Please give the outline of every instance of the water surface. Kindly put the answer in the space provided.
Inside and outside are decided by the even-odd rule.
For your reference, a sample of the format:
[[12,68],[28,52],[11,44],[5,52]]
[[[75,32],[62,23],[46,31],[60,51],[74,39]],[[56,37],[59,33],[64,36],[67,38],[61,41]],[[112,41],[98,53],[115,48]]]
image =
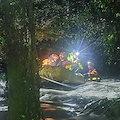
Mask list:
[[70,90],[65,89],[58,85],[56,89],[54,84],[54,88],[41,88],[40,91],[40,96],[41,106],[43,109],[43,115],[46,119],[47,120],[120,120],[120,79],[104,79],[100,82],[87,82],[76,87],[76,89]]

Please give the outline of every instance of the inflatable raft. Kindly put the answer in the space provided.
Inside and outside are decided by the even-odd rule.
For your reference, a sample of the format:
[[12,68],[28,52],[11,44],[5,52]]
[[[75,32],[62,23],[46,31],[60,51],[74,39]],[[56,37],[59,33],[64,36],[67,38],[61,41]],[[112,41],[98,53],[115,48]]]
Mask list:
[[[84,75],[83,75],[80,73],[76,74],[73,72],[62,67],[53,66],[55,67],[49,66],[45,66],[47,67],[43,67],[40,71],[40,73],[39,71],[40,76],[46,77],[46,78],[54,80],[59,82],[66,83],[78,83],[76,84],[84,83],[85,82]],[[43,78],[41,81],[45,81]]]

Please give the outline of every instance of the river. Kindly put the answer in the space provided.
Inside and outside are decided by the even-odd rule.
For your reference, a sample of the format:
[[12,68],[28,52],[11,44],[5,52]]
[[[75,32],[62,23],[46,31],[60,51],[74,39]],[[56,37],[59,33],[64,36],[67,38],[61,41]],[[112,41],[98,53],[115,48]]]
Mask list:
[[8,109],[7,102],[7,97],[5,96],[5,92],[6,82],[0,81],[0,120],[7,120],[7,113]]
[[[49,86],[49,83],[48,86],[46,88],[44,87],[40,89],[40,101],[43,112],[43,117],[44,115],[45,120],[120,120],[120,79],[114,79],[110,78],[112,79],[104,79],[100,82],[87,82],[78,86],[74,86],[71,90],[67,88],[63,87],[62,87],[59,85],[54,84]],[[0,84],[0,120],[6,120],[7,112],[8,108],[7,104],[7,100],[5,96],[4,95],[5,83],[1,81]]]
[[41,88],[40,91],[40,96],[41,106],[43,110],[43,115],[46,119],[44,120],[120,120],[120,79],[104,79],[100,82],[87,82],[76,87],[76,89],[70,90],[65,90],[60,87],[55,88],[54,89],[50,88]]

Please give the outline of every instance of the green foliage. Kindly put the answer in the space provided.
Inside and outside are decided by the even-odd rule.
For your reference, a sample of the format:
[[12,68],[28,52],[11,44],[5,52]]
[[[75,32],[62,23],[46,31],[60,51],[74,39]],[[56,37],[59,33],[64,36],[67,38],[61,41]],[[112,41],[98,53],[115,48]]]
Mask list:
[[[118,50],[115,49],[118,45],[119,33],[120,33],[119,28],[120,28],[119,19],[119,4],[115,1],[111,0],[107,1],[99,0],[90,0],[92,1],[85,0],[79,1],[81,0],[63,0],[60,2],[56,1],[52,1],[46,2],[46,0],[44,0],[44,5],[43,1],[39,1],[38,8],[39,8],[38,14],[42,16],[38,18],[39,20],[38,24],[41,24],[43,20],[44,21],[53,17],[54,17],[54,19],[48,26],[49,29],[47,34],[53,36],[55,35],[53,34],[49,34],[49,31],[55,31],[57,35],[52,39],[55,40],[62,39],[60,44],[60,42],[59,41],[59,45],[63,46],[68,49],[68,41],[70,45],[71,44],[69,47],[73,47],[72,45],[76,43],[79,38],[79,44],[84,38],[84,45],[87,46],[92,43],[94,42],[96,43],[93,48],[94,49],[98,49],[97,52],[102,54],[103,55],[101,56],[106,58],[106,64],[112,64],[116,61],[117,62],[119,62],[119,58],[120,56]],[[44,6],[40,9],[39,5],[40,3]],[[51,39],[50,37],[46,38],[45,37],[41,39]],[[56,10],[56,6],[60,6],[57,8]]]
[[120,13],[116,13],[116,17],[120,17]]
[[25,115],[22,115],[22,118],[25,119]]

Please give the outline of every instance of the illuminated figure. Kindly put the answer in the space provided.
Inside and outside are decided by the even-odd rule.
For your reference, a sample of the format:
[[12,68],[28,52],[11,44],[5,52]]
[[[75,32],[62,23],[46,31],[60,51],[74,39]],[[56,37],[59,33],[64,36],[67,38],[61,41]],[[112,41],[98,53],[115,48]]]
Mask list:
[[96,71],[92,62],[88,62],[88,71],[89,69],[88,74],[92,74],[96,76],[98,75],[97,71]]
[[94,67],[93,63],[92,62],[88,62],[88,67],[87,80],[90,81],[100,81],[101,78],[99,76],[95,68]]

